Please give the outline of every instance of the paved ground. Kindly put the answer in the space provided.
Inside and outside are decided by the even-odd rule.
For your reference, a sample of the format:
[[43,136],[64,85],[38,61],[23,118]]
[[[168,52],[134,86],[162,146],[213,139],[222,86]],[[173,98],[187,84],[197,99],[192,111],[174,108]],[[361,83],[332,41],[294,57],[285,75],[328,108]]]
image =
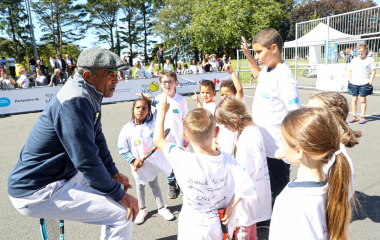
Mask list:
[[[372,116],[367,118],[369,123],[363,125],[355,124],[351,125],[353,129],[362,131],[363,135],[360,144],[353,149],[348,149],[349,153],[355,164],[356,176],[356,187],[359,213],[356,213],[350,226],[352,239],[380,239],[380,179],[379,175],[380,169],[380,150],[379,146],[380,124],[380,95],[368,97],[368,109],[367,114]],[[0,200],[0,239],[16,239],[21,240],[40,239],[38,220],[22,216],[12,207],[7,194],[7,178],[17,159],[21,149],[40,112],[32,113],[0,116],[0,149],[2,166],[0,170],[0,187],[1,191]],[[129,167],[118,153],[117,148],[117,138],[122,126],[131,119],[132,102],[122,102],[118,103],[103,105],[103,130],[107,140],[109,148],[119,170],[130,177],[132,184],[135,184]],[[164,220],[157,212],[156,206],[151,191],[147,185],[146,203],[149,210],[148,220],[141,226],[135,225],[133,231],[133,239],[142,239],[146,240],[157,239],[164,240],[177,239],[177,220],[169,222]],[[72,222],[66,222],[66,239],[73,240],[86,240],[99,239],[100,227],[96,226]],[[181,207],[182,200],[181,196],[174,200],[169,200],[166,196],[167,187],[164,176],[160,175],[159,180],[164,199],[171,211],[178,217]],[[245,89],[246,100],[250,110],[255,90],[254,89]],[[308,90],[300,90],[302,104],[306,104],[312,91]],[[190,110],[196,107],[190,97],[186,97]],[[259,239],[267,239],[267,232],[259,230]],[[296,168],[292,166],[291,177],[296,176]],[[135,196],[134,189],[129,192]],[[217,101],[221,98],[218,93]]]

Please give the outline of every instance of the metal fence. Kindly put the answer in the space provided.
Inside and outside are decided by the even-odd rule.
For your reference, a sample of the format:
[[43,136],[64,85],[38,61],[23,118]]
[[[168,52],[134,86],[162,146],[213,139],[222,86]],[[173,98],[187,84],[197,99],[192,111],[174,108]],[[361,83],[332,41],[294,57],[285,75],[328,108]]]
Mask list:
[[[301,88],[315,88],[318,74],[317,69],[317,64],[349,64],[353,58],[357,57],[357,52],[356,47],[360,44],[364,43],[368,45],[368,56],[374,58],[377,67],[374,83],[374,92],[380,93],[380,6],[374,7],[332,16],[299,23],[296,23],[296,27],[295,31],[296,37],[296,41],[285,42],[283,50],[283,58],[291,69]],[[245,78],[250,72],[248,62],[240,50],[238,53],[238,70],[240,75]]]

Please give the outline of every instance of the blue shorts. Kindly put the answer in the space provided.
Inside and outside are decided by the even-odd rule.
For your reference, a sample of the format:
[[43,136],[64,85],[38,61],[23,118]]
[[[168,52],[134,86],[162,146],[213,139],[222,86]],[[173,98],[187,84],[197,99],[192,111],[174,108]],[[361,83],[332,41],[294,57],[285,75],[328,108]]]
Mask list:
[[348,86],[348,94],[352,95],[353,96],[358,96],[360,93],[360,97],[365,97],[373,94],[373,86],[368,83],[365,85],[360,86],[349,83]]

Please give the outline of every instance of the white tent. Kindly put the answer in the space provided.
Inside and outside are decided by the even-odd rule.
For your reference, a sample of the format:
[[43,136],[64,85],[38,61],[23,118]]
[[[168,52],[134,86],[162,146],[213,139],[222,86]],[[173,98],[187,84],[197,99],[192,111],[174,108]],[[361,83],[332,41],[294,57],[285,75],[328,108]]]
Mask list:
[[[326,41],[327,41],[327,37],[329,37],[329,42],[345,41],[354,40],[360,39],[360,36],[355,36],[343,33],[332,28],[323,23],[319,23],[318,25],[309,32],[300,38],[299,37],[297,46],[299,47],[316,46],[321,45],[325,45]],[[292,40],[294,41],[285,42],[284,44],[284,48],[296,47],[296,40]],[[329,31],[329,36],[327,36],[327,31]]]
[[[356,36],[345,34],[330,27],[323,23],[319,23],[318,25],[309,32],[300,38],[298,40],[297,47],[309,47],[309,65],[315,65],[321,63],[322,55],[322,46],[326,46],[327,37],[329,39],[329,43],[332,43],[340,41],[349,41],[356,40],[360,39],[360,36]],[[284,49],[289,48],[296,48],[296,40],[292,41],[286,42],[284,44]],[[329,33],[326,32],[329,31]]]

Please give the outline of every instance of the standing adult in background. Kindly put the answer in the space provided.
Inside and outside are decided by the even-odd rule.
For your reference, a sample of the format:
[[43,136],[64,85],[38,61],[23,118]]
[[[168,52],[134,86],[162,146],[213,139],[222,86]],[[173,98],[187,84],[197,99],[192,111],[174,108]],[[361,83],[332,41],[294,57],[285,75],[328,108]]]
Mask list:
[[7,68],[6,66],[7,64],[7,59],[6,61],[5,56],[2,56],[0,60],[0,70],[5,70],[6,72]]
[[60,90],[51,100],[37,120],[20,154],[16,165],[11,172],[8,179],[8,193],[13,206],[23,215],[36,218],[50,218],[81,222],[90,224],[103,225],[101,231],[101,239],[132,239],[133,221],[138,212],[137,200],[126,192],[131,186],[127,177],[119,172],[112,158],[102,131],[101,116],[101,104],[103,97],[112,97],[118,82],[116,75],[117,71],[123,70],[127,67],[119,57],[105,49],[85,49],[78,58],[78,71]]
[[56,55],[56,59],[54,63],[55,63],[54,68],[55,69],[61,69],[64,76],[62,77],[65,79],[67,79],[66,72],[66,67],[67,67],[65,62],[62,58],[61,60],[61,55],[57,54]]
[[16,77],[15,68],[15,60],[10,53],[8,58],[7,61],[9,65],[10,75],[14,78]]
[[35,56],[31,56],[30,61],[29,59],[29,64],[31,69],[30,73],[33,74],[37,73],[35,71],[36,65],[36,61],[34,57]]
[[164,70],[164,62],[165,64],[164,60],[164,56],[162,55],[164,55],[161,47],[159,47],[159,49],[157,53],[157,58],[159,66],[159,70],[161,71],[161,63],[162,65],[162,70]]
[[129,66],[133,66],[133,62],[132,57],[130,54],[130,52],[126,52],[124,57],[123,58],[124,62],[127,62]]
[[174,44],[174,48],[172,50],[171,54],[173,69],[177,69],[177,63],[178,59],[179,49],[176,44]]
[[67,79],[72,75],[73,75],[74,70],[75,66],[75,64],[76,64],[74,60],[70,59],[70,58],[69,54],[66,54],[66,75]]

